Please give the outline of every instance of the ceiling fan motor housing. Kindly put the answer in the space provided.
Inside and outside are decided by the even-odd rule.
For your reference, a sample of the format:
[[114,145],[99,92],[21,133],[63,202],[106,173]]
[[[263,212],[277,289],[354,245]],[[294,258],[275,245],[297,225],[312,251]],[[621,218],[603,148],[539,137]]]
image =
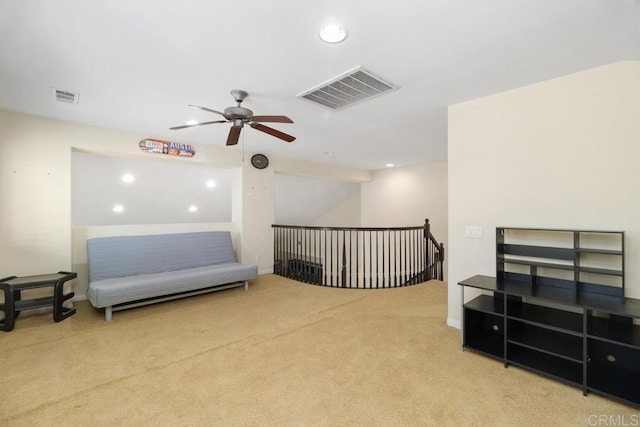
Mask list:
[[236,119],[242,119],[243,121],[247,121],[251,120],[253,116],[253,112],[249,109],[242,107],[236,106],[238,107],[229,107],[225,108],[224,113],[224,117],[228,119],[233,121]]

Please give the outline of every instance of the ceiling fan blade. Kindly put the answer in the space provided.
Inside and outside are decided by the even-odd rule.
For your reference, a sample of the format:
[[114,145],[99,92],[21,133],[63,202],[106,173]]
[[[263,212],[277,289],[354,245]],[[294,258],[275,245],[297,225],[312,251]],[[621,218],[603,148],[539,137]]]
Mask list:
[[294,123],[291,119],[286,116],[278,115],[257,115],[259,116],[254,116],[252,117],[252,121],[259,122],[267,122],[288,123]]
[[176,130],[188,128],[217,123],[225,123],[228,121],[224,120],[217,120],[219,121],[214,121],[204,122],[186,125],[182,125],[168,128],[171,130]]
[[209,108],[207,107],[189,104],[188,105],[188,106],[200,109],[206,111],[224,116],[226,115],[222,112],[217,111]]
[[255,129],[266,133],[281,139],[287,142],[293,142],[296,138],[292,136],[267,126],[256,123],[250,123],[250,126]]
[[240,134],[242,127],[236,126],[232,126],[228,135],[228,138],[226,144],[227,146],[236,145],[238,142]]

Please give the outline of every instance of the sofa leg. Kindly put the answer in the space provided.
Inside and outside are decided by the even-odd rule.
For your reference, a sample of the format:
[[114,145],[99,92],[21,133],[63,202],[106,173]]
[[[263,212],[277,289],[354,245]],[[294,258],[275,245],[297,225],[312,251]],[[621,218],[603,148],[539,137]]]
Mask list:
[[112,306],[107,306],[109,307],[105,307],[105,321],[109,322],[110,321],[112,320]]
[[244,290],[247,291],[248,291],[249,287],[249,283],[250,282],[246,281],[244,283]]

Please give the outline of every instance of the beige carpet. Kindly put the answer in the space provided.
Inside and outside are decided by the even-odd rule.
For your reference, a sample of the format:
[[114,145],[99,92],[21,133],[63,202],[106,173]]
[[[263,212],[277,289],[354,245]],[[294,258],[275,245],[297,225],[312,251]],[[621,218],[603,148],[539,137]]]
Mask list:
[[384,290],[342,290],[306,285],[268,274],[252,282],[249,293],[240,288],[114,313],[114,322],[104,323],[102,311],[95,310],[86,302],[77,303],[78,314],[60,323],[53,323],[50,313],[19,317],[14,332],[0,332],[0,426],[99,425],[167,426],[248,425],[273,426],[286,425],[356,425],[401,426],[422,425],[534,426],[549,425],[590,426],[598,415],[632,421],[639,410],[592,394],[584,398],[580,390],[513,367],[505,369],[500,362],[460,349],[460,331],[446,326],[447,284],[434,281],[407,288]]

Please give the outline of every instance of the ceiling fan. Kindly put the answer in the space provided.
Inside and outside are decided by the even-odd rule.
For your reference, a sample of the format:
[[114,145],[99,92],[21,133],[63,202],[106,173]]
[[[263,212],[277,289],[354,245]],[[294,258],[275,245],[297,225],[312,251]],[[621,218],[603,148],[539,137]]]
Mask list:
[[252,111],[241,106],[242,101],[249,95],[245,90],[233,89],[231,94],[238,105],[226,108],[223,113],[206,107],[195,105],[188,105],[196,108],[223,116],[225,120],[210,121],[171,127],[170,130],[176,130],[218,123],[233,123],[228,136],[226,144],[228,146],[237,144],[239,139],[240,133],[245,124],[255,129],[276,137],[288,142],[292,142],[297,138],[262,124],[260,122],[289,123],[294,123],[291,119],[282,115],[253,115]]

